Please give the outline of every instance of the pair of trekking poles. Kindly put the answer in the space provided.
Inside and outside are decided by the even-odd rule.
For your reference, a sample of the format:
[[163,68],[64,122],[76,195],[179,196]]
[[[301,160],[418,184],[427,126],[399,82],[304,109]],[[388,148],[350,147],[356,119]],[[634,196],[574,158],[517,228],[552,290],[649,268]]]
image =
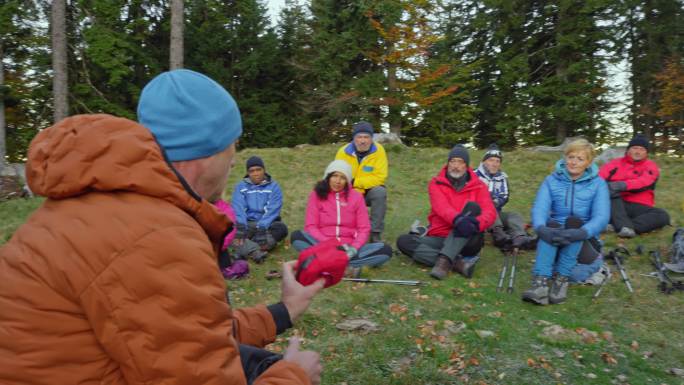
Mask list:
[[[629,250],[624,247],[617,247],[608,253],[605,260],[612,260],[615,264],[621,277],[627,288],[630,293],[634,292],[629,278],[624,267],[623,263],[630,255]],[[606,284],[610,278],[610,274],[609,273],[603,281],[602,281],[597,290],[592,297],[592,299],[597,299]]]
[[507,293],[513,293],[514,289],[514,285],[516,269],[517,259],[519,251],[519,248],[513,248],[513,250],[509,252],[504,250],[504,257],[503,264],[502,268],[500,272],[499,279],[496,291],[501,292],[503,291],[503,287],[507,272],[510,270],[510,274],[508,282],[508,286],[506,290]]

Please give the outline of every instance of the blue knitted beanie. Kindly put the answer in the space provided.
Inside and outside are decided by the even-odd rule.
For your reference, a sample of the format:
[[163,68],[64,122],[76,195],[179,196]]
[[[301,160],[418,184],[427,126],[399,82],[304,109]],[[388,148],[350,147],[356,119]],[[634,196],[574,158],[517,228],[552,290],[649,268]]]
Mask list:
[[162,73],[150,81],[142,91],[137,109],[138,121],[152,132],[158,142],[164,149],[170,161],[182,161],[208,157],[224,150],[242,134],[242,123],[238,106],[230,94],[219,84],[205,75],[189,70],[181,69]]

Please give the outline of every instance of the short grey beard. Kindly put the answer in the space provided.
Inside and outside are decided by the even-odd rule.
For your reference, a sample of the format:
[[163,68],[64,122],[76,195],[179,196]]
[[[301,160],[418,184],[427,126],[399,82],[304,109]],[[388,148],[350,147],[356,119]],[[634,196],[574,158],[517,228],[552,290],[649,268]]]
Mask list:
[[449,176],[455,179],[459,179],[465,175],[465,172],[464,172],[460,174],[455,173],[451,172],[448,172]]

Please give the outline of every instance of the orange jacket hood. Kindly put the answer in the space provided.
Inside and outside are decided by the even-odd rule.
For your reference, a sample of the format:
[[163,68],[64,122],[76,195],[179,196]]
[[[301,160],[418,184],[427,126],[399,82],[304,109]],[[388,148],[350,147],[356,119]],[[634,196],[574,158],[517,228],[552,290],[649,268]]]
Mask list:
[[67,118],[53,126],[41,131],[31,143],[26,171],[29,186],[34,193],[54,199],[63,199],[94,191],[103,192],[132,192],[166,200],[193,216],[206,232],[214,244],[220,242],[230,226],[230,221],[211,204],[197,195],[165,159],[162,151],[149,130],[133,121],[104,114],[91,115],[79,115]]

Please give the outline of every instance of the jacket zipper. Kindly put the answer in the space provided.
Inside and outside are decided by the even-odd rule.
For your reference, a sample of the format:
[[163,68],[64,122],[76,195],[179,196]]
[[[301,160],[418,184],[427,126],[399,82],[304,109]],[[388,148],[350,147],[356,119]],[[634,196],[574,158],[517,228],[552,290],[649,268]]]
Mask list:
[[573,180],[572,183],[571,193],[571,197],[570,208],[571,208],[570,213],[571,216],[574,215],[574,202],[575,184],[576,180]]
[[340,235],[339,234],[340,232],[341,214],[340,206],[339,193],[335,193],[336,205],[337,218],[335,234],[336,234],[336,238],[339,242],[340,239]]

